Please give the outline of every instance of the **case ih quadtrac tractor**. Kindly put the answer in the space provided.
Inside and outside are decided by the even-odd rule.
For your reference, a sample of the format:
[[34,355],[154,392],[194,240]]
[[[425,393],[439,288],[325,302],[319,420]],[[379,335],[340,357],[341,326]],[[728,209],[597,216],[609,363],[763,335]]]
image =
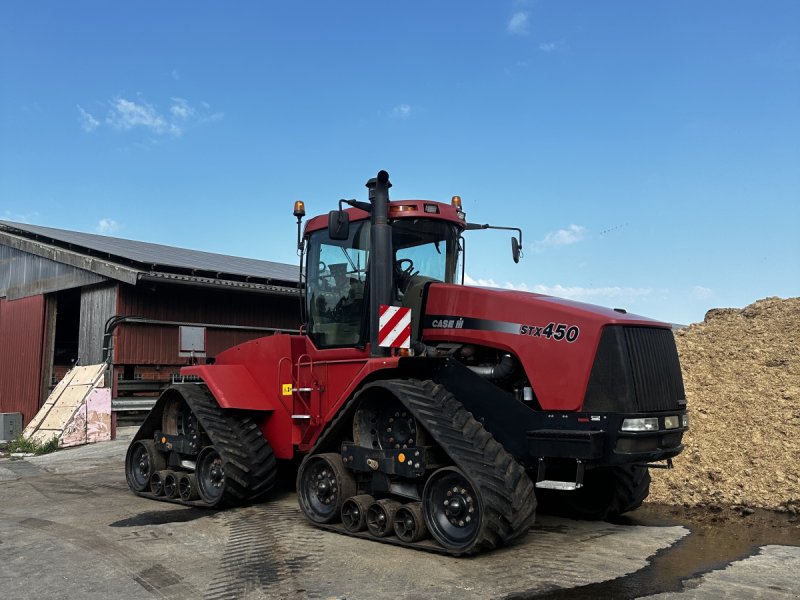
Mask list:
[[[201,506],[235,505],[264,499],[276,478],[277,461],[303,456],[296,478],[299,507],[312,524],[347,534],[458,555],[494,548],[527,533],[538,507],[577,517],[601,519],[637,508],[649,492],[649,466],[667,466],[683,448],[682,437],[687,428],[686,401],[674,339],[669,325],[625,313],[531,293],[463,286],[463,231],[491,227],[467,223],[458,196],[450,204],[417,200],[388,201],[389,175],[383,171],[367,183],[370,201],[344,200],[328,215],[309,219],[298,245],[305,258],[303,294],[304,322],[301,335],[278,334],[244,343],[220,353],[213,364],[186,366],[181,372],[194,382],[173,385],[162,394],[131,444],[126,457],[126,478],[132,490],[143,496]],[[518,261],[522,232],[512,239],[513,258]],[[299,230],[304,208],[295,204]]]

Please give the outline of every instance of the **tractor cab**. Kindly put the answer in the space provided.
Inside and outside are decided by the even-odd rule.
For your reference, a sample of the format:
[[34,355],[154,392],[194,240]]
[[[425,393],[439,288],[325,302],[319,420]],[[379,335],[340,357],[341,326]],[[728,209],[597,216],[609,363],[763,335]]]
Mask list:
[[391,253],[384,257],[370,252],[372,227],[369,213],[359,208],[345,210],[347,226],[331,232],[329,220],[341,218],[337,210],[328,218],[318,217],[309,221],[304,236],[306,260],[305,269],[306,278],[304,306],[308,334],[317,348],[364,347],[370,341],[369,296],[372,269],[388,270],[391,278],[390,304],[406,304],[414,300],[406,297],[410,289],[416,289],[426,282],[461,283],[461,233],[465,227],[463,213],[454,206],[436,202],[414,200],[390,202],[388,208],[391,237]]

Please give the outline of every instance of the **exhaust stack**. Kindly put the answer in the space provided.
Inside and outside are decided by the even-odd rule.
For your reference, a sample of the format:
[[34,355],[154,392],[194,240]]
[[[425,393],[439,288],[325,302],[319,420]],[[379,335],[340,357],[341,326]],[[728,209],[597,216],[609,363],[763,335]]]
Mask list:
[[376,177],[369,180],[365,185],[369,190],[369,199],[372,205],[371,216],[371,222],[370,291],[370,353],[372,357],[388,356],[389,349],[379,347],[378,342],[380,306],[392,304],[392,292],[393,256],[391,228],[388,222],[388,205],[389,199],[388,190],[391,186],[389,175],[386,171],[381,170]]

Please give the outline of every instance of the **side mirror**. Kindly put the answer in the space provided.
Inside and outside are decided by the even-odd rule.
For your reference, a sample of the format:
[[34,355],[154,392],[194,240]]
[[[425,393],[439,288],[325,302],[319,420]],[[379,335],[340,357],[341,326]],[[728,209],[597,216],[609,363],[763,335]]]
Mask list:
[[347,240],[349,237],[349,214],[345,211],[334,210],[329,212],[328,223],[328,234],[331,240]]
[[519,242],[517,238],[512,236],[511,240],[512,254],[513,261],[518,264],[521,254],[521,247]]

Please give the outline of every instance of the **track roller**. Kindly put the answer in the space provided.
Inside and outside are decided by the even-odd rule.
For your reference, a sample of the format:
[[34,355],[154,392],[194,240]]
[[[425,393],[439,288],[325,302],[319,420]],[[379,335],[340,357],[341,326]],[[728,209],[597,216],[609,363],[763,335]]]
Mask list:
[[140,440],[131,444],[127,452],[125,465],[126,479],[130,488],[138,492],[150,491],[150,481],[153,474],[164,469],[167,465],[164,457],[155,447],[154,440]]
[[164,471],[163,482],[163,491],[165,496],[170,499],[174,499],[179,497],[177,480],[179,475],[173,471]]
[[199,498],[197,482],[196,476],[194,474],[182,473],[178,479],[178,492],[181,499],[185,502],[193,501]]
[[372,535],[376,537],[386,537],[394,533],[394,521],[397,510],[402,506],[399,502],[389,499],[382,499],[371,504],[368,509],[366,518],[367,528]]
[[336,453],[326,453],[308,456],[302,463],[298,471],[296,484],[299,504],[306,517],[316,523],[331,523],[337,521],[341,516],[341,510],[345,500],[356,494],[357,488],[354,478],[345,468],[340,455]]
[[161,470],[153,473],[150,478],[150,492],[156,496],[163,496],[165,492],[164,491],[164,477],[171,471],[165,470]]
[[401,506],[397,510],[394,517],[394,531],[397,537],[402,541],[408,543],[418,542],[428,536],[428,530],[424,520],[421,502],[413,502]]
[[376,500],[370,495],[365,494],[353,496],[345,500],[342,506],[341,515],[341,519],[344,526],[347,531],[355,533],[366,529],[366,517],[369,506]]

